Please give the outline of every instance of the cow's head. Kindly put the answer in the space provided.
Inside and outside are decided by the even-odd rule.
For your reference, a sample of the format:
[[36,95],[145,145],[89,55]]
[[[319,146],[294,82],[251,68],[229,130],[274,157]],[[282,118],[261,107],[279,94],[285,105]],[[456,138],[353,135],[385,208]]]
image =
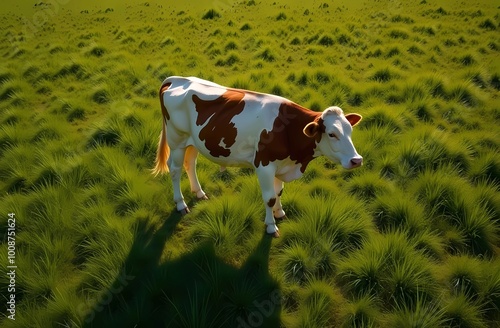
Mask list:
[[344,168],[349,169],[358,167],[362,165],[363,159],[357,152],[351,140],[352,127],[359,123],[362,118],[361,115],[353,113],[344,115],[340,107],[328,107],[321,115],[318,119],[307,124],[303,131],[305,135],[311,138],[317,138],[319,141],[317,147],[320,153],[333,161],[341,164]]

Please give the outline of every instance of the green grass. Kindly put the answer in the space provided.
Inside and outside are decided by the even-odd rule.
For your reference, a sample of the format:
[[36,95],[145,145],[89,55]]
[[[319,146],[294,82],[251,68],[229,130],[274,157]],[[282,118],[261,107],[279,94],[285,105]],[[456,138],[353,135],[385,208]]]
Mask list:
[[[0,308],[1,327],[245,327],[494,327],[500,319],[500,166],[498,126],[500,122],[499,8],[490,1],[465,3],[438,1],[319,3],[261,1],[224,1],[191,3],[121,2],[108,0],[93,8],[85,2],[41,3],[34,7],[27,2],[1,3],[0,68],[0,209],[0,264],[7,266],[7,213],[16,213],[16,322],[8,319],[4,300]],[[181,187],[192,212],[183,218],[175,212],[170,177],[151,177],[161,120],[157,91],[162,80],[169,75],[198,76],[224,85],[280,95],[318,112],[333,104],[365,117],[354,129],[353,142],[364,159],[363,167],[350,172],[324,158],[313,160],[301,180],[286,184],[281,200],[288,217],[279,224],[281,238],[276,240],[264,235],[264,207],[254,170],[229,168],[224,172],[201,156],[198,161],[198,177],[211,200],[198,202],[184,173]],[[0,293],[7,296],[8,276],[0,276]]]

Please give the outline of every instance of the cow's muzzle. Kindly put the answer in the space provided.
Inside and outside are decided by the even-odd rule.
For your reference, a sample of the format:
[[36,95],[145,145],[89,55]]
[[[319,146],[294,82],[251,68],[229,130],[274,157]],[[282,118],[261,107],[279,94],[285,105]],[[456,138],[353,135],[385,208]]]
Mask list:
[[363,157],[359,156],[358,157],[354,157],[350,160],[349,165],[350,163],[350,169],[356,168],[362,166],[363,161]]

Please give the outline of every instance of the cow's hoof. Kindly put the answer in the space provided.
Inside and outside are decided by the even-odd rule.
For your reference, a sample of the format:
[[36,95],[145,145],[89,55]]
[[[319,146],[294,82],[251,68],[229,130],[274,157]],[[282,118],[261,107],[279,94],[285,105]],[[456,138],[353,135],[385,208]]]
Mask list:
[[209,198],[207,194],[204,195],[204,196],[196,198],[200,201],[205,200],[209,200]]
[[266,234],[273,237],[274,238],[279,238],[280,236],[279,231],[275,231],[274,233],[267,233],[266,231]]
[[287,219],[287,217],[288,216],[284,215],[281,217],[274,217],[275,221],[280,222],[285,219]]
[[188,207],[185,208],[177,211],[182,215],[180,216],[184,216],[190,213],[190,211]]
[[275,238],[279,238],[280,236],[279,230],[276,226],[276,231],[272,232],[268,232],[267,227],[269,226],[266,226],[266,234],[271,236]]

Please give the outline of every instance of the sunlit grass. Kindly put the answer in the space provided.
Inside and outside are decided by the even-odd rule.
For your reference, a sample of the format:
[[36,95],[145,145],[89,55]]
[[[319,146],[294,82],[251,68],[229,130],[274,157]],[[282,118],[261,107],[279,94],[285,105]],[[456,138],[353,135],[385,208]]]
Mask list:
[[[0,86],[0,202],[3,213],[16,212],[17,320],[0,319],[2,327],[122,327],[132,323],[138,326],[235,327],[242,326],[285,327],[493,327],[499,320],[500,163],[498,134],[500,70],[496,60],[500,49],[495,5],[483,0],[476,4],[418,2],[401,4],[351,3],[340,6],[324,3],[313,5],[292,0],[285,6],[266,1],[198,3],[187,8],[182,2],[165,5],[142,1],[91,8],[80,2],[44,4],[20,12],[6,10],[2,18]],[[283,96],[317,112],[334,105],[363,116],[351,139],[364,159],[363,167],[348,171],[324,157],[311,162],[301,180],[286,184],[281,199],[287,217],[279,223],[281,237],[277,240],[265,235],[264,203],[254,169],[228,168],[224,172],[201,156],[198,160],[198,178],[211,200],[198,203],[183,173],[181,188],[192,213],[181,218],[175,211],[169,175],[155,179],[150,174],[162,121],[157,87],[169,75],[198,76],[220,84]],[[36,21],[30,10],[52,14],[47,22]],[[7,225],[0,226],[1,249],[7,241]],[[1,276],[0,289],[5,292],[9,277]],[[7,264],[6,252],[1,251],[0,261]]]

